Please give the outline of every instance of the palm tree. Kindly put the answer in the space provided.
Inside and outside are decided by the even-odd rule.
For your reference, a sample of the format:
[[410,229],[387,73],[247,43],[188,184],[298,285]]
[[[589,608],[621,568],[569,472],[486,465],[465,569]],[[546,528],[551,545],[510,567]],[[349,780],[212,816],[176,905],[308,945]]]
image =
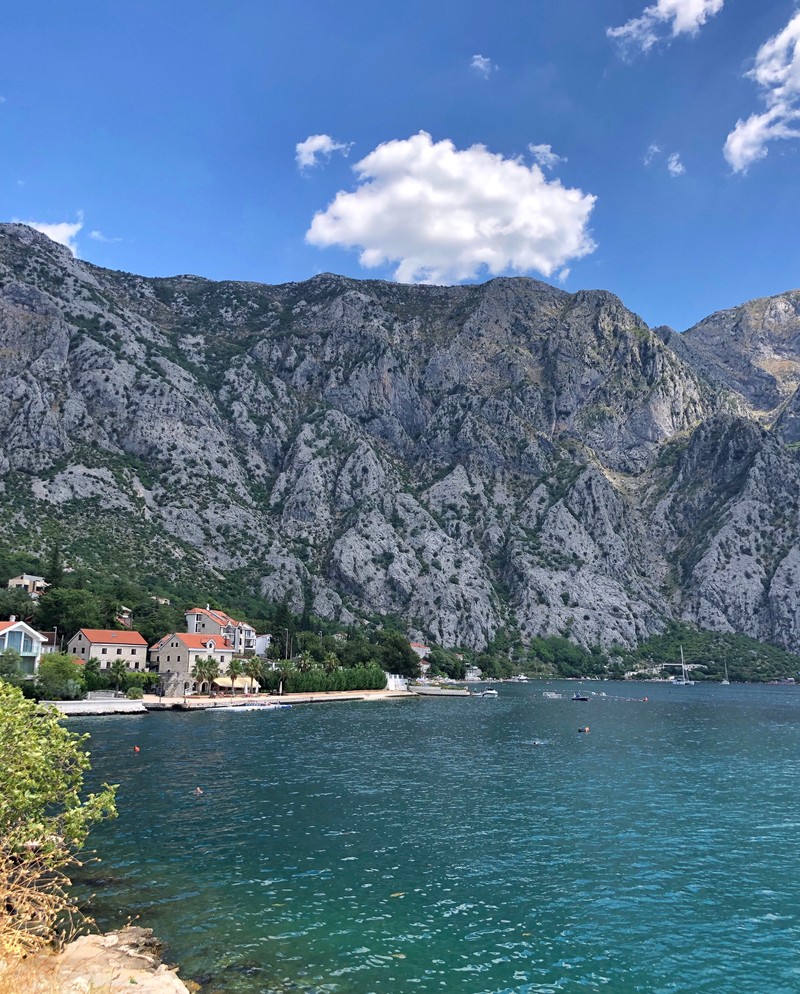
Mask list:
[[338,657],[334,652],[328,652],[323,659],[323,667],[326,673],[330,675],[338,669],[340,665]]
[[211,685],[219,674],[219,663],[211,657],[203,658],[201,657],[196,660],[193,668],[191,674],[200,686],[204,682],[208,682],[210,691]]
[[122,659],[115,659],[110,668],[110,677],[117,691],[121,690],[121,686],[128,673],[128,669],[125,663]]
[[262,665],[261,661],[255,657],[250,657],[244,661],[243,672],[250,680],[250,692],[252,695],[254,680],[260,684],[262,675]]
[[295,663],[297,671],[301,673],[307,673],[312,669],[313,661],[308,653],[302,652],[297,658]]
[[282,696],[284,689],[284,685],[292,673],[296,671],[290,660],[285,660],[280,663],[279,668],[280,679],[279,682],[278,695]]
[[231,692],[232,696],[235,696],[235,687],[236,679],[241,676],[244,670],[244,664],[242,660],[237,658],[232,658],[228,666],[227,673],[231,680]]
[[191,675],[197,684],[198,688],[207,680],[207,659],[203,657],[198,657],[195,662],[191,671]]

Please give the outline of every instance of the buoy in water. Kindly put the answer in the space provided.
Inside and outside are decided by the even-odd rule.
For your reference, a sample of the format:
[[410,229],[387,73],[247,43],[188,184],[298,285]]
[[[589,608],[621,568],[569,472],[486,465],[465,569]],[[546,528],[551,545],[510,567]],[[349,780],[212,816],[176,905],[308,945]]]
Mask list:
[[140,751],[140,747],[136,745],[133,748],[134,753],[139,753]]

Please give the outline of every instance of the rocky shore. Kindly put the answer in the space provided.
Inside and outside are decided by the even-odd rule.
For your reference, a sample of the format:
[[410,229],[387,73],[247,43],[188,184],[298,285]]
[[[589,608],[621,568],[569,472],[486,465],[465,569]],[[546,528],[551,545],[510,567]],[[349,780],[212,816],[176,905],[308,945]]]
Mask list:
[[197,984],[182,981],[177,975],[176,968],[165,965],[160,958],[164,947],[153,935],[152,930],[136,926],[128,926],[120,930],[101,935],[82,936],[67,944],[58,954],[36,956],[34,964],[37,981],[40,977],[42,986],[34,985],[28,987],[32,994],[103,994],[119,994],[133,990],[140,994],[188,994],[199,989]]

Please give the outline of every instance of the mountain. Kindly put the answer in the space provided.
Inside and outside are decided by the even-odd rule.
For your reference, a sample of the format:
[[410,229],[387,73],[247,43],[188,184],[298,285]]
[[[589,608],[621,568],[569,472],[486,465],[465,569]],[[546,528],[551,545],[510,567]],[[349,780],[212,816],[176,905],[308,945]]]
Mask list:
[[680,335],[668,339],[676,352],[718,386],[737,395],[750,410],[768,420],[796,395],[800,382],[800,291],[792,291],[780,295],[751,301],[734,308],[715,313]]
[[[235,576],[267,597],[341,621],[390,615],[402,618],[410,632],[446,645],[484,646],[501,627],[518,629],[521,637],[565,633],[583,645],[633,646],[676,618],[797,648],[800,614],[797,536],[800,464],[791,443],[791,370],[762,383],[765,350],[778,349],[774,320],[760,353],[753,319],[748,367],[736,340],[738,313],[724,312],[682,336],[650,328],[605,291],[566,292],[531,279],[497,279],[480,286],[435,287],[352,280],[328,274],[281,286],[203,280],[194,276],[152,279],[99,269],[23,225],[0,225],[0,542],[39,553],[57,533],[71,560],[144,579]],[[762,418],[768,402],[776,428]]]

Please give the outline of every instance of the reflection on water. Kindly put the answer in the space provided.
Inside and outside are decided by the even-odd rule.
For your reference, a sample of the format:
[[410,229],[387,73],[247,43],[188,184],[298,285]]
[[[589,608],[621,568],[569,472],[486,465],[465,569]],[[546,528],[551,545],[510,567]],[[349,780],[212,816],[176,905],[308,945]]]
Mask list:
[[[94,835],[102,862],[95,907],[102,924],[118,925],[131,913],[166,940],[184,975],[209,980],[209,989],[228,992],[319,991],[359,994],[390,992],[607,992],[611,994],[794,993],[799,989],[800,885],[792,860],[799,819],[795,798],[800,781],[800,688],[645,686],[648,702],[634,700],[630,684],[594,684],[609,696],[575,704],[568,699],[574,684],[501,685],[499,699],[441,699],[309,706],[271,714],[218,712],[84,720],[69,727],[91,731],[95,778],[120,783],[119,818]],[[541,698],[547,687],[565,692],[563,701]]]

